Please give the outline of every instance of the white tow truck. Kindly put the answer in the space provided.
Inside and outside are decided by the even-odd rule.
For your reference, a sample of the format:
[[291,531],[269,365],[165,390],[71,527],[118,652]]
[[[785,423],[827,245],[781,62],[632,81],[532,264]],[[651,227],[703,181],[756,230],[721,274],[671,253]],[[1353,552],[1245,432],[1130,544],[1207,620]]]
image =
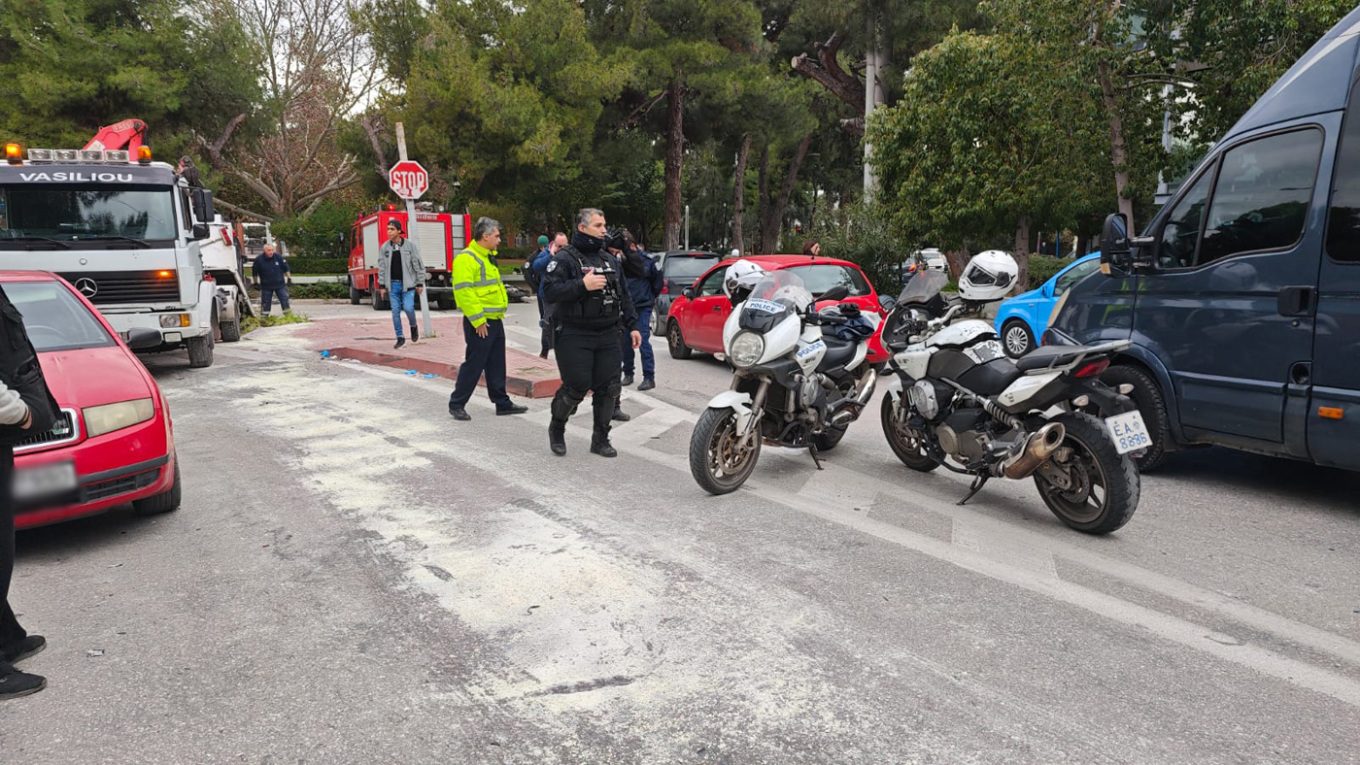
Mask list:
[[5,145],[5,161],[0,164],[0,268],[51,271],[63,277],[87,297],[126,339],[133,328],[156,329],[160,342],[140,341],[133,350],[160,351],[187,348],[191,368],[210,367],[221,315],[218,283],[205,270],[200,251],[215,218],[211,191],[191,187],[166,163],[152,161],[150,148],[140,145],[140,131],[128,149],[29,149],[26,153],[15,143]]

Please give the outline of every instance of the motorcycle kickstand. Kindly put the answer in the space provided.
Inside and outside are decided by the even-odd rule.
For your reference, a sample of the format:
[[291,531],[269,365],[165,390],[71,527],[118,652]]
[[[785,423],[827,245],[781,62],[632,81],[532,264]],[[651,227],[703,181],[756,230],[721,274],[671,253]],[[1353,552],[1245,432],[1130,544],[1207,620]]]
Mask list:
[[819,471],[824,469],[821,460],[819,459],[817,447],[811,443],[808,448],[810,455]]
[[974,481],[967,495],[957,503],[957,506],[963,506],[978,493],[981,491],[990,478],[989,474],[984,473],[975,477]]

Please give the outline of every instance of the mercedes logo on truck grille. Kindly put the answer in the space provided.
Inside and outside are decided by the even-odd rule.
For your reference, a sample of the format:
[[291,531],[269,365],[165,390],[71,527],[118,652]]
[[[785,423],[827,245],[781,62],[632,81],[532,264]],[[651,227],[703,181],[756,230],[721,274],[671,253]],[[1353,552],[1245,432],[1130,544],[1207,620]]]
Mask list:
[[98,284],[92,279],[87,277],[78,279],[74,285],[78,291],[88,299],[93,298],[98,292]]

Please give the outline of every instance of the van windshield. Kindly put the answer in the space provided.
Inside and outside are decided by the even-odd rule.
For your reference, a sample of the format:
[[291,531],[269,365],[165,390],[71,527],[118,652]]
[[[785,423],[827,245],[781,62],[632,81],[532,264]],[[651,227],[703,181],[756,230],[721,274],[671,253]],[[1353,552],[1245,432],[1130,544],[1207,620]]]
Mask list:
[[149,185],[77,185],[46,184],[0,186],[0,247],[12,248],[37,241],[52,240],[62,243],[99,241],[154,240],[168,241],[176,238],[174,196],[170,187]]

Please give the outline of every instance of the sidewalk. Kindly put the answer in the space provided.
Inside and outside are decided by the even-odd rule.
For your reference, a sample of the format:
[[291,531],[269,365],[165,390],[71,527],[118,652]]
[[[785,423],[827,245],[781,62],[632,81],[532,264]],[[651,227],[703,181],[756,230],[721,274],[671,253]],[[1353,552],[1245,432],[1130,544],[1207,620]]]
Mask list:
[[[401,350],[393,350],[394,338],[390,316],[384,313],[369,319],[334,319],[310,322],[300,327],[297,333],[316,352],[329,352],[329,357],[355,360],[454,380],[465,354],[461,316],[432,316],[436,338],[423,338],[417,343],[408,342]],[[554,362],[511,348],[507,348],[507,390],[513,397],[544,398],[552,396],[561,385]],[[478,385],[485,386],[484,377]]]

